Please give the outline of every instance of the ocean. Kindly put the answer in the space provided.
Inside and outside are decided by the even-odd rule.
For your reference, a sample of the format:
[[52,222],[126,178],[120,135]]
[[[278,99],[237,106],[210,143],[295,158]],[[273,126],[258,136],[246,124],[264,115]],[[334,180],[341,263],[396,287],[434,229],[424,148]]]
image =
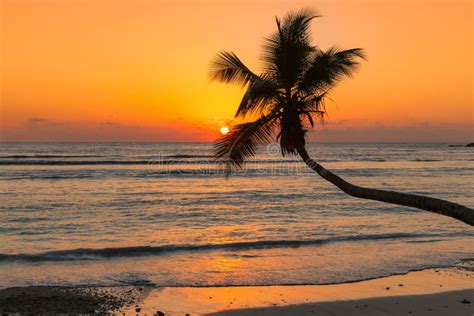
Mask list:
[[[397,274],[430,267],[452,266],[474,257],[474,231],[472,227],[450,218],[411,208],[358,199],[348,196],[307,168],[298,157],[281,157],[277,143],[262,147],[258,156],[247,163],[246,167],[226,178],[222,166],[213,160],[211,143],[1,143],[0,151],[0,287],[39,285],[81,286],[86,285],[118,286],[122,285],[195,286],[316,284],[347,282]],[[429,195],[474,207],[474,169],[473,148],[443,144],[414,144],[332,143],[307,145],[311,156],[329,169],[353,183],[370,187]]]

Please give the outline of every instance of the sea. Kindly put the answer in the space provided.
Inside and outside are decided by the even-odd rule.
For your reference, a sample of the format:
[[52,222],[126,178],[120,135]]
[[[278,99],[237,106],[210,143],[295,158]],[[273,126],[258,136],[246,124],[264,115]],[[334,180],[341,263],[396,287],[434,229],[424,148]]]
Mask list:
[[[0,143],[0,288],[35,285],[82,286],[109,286],[138,285],[162,287],[190,286],[195,287],[218,286],[321,284],[348,282],[405,273],[413,270],[460,265],[474,259],[474,228],[451,218],[416,209],[355,198],[347,195],[306,167],[297,156],[282,157],[277,142],[259,148],[258,154],[241,169],[226,177],[222,164],[213,159],[213,143]],[[368,187],[427,195],[474,207],[474,149],[451,143],[310,143],[308,152],[324,166],[352,183]]]

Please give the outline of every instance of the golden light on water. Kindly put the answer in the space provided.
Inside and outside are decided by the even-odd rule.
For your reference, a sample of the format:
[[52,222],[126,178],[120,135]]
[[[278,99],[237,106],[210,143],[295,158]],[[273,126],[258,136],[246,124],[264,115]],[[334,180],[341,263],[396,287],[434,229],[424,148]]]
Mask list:
[[226,126],[224,126],[220,128],[220,132],[222,135],[226,135],[229,131],[229,128]]

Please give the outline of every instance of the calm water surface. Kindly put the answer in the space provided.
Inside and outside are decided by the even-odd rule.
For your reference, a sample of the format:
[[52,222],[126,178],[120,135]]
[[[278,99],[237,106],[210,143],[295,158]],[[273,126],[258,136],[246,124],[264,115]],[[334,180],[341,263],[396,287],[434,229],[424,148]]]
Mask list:
[[[162,286],[252,285],[275,284],[313,284],[343,282],[399,273],[428,267],[453,265],[464,259],[474,257],[474,229],[449,218],[422,211],[353,198],[344,194],[309,170],[296,157],[282,158],[274,144],[262,149],[260,156],[247,164],[247,168],[226,179],[220,167],[212,162],[212,144],[179,143],[42,144],[0,144],[0,287],[27,285],[110,285],[143,284]],[[356,184],[429,195],[474,207],[474,148],[450,147],[446,144],[314,144],[309,146],[310,153],[326,167]]]

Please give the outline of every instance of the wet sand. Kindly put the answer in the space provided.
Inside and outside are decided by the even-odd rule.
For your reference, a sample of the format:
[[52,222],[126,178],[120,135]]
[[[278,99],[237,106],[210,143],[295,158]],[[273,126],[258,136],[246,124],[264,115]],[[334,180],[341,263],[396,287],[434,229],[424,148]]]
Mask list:
[[75,288],[55,287],[35,287],[0,289],[0,314],[8,314],[19,313],[23,315],[80,314],[109,313],[117,315],[163,315],[158,312],[168,315],[197,315],[206,314],[229,315],[418,315],[474,315],[474,272],[461,268],[445,268],[411,272],[405,275],[399,275],[358,282],[327,285],[279,286],[206,287],[202,288],[180,287],[173,288],[121,287],[79,287]]
[[388,315],[422,315],[474,315],[474,272],[461,268],[446,268],[411,272],[405,275],[399,275],[358,282],[326,285],[286,286],[262,286],[187,288],[166,288],[152,290],[146,299],[139,304],[142,312],[151,315],[157,311],[161,311],[168,315],[205,314],[232,315]]

